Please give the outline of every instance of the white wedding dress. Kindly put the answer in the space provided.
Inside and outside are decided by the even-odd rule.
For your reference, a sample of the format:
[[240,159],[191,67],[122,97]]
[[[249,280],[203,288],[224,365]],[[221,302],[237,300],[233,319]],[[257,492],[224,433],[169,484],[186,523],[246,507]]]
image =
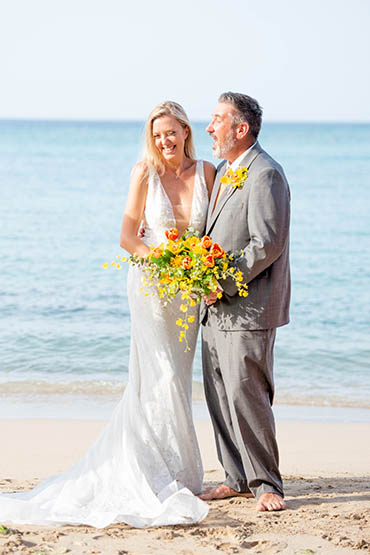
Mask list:
[[[179,315],[180,298],[164,308],[157,297],[144,296],[141,290],[141,271],[136,267],[130,267],[128,278],[128,294],[131,316],[131,343],[128,385],[105,430],[83,458],[64,474],[48,478],[31,491],[0,494],[0,522],[46,525],[83,524],[101,528],[113,523],[123,522],[137,528],[198,522],[205,518],[209,507],[195,495],[201,491],[203,472],[198,445],[192,420],[191,399],[192,366],[198,326],[195,322],[187,332],[190,352],[184,352],[184,344],[178,341],[179,328],[174,324]],[[145,243],[157,245],[166,240],[164,230],[176,226],[172,205],[161,184],[159,177],[154,171],[150,172],[145,214]],[[200,231],[204,228],[208,204],[208,197],[203,170],[203,162],[197,161],[190,225]]]

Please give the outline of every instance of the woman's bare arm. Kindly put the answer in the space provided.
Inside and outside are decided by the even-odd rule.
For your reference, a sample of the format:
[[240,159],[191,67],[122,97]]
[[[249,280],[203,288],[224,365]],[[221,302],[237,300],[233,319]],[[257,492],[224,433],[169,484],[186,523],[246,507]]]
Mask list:
[[124,212],[121,229],[120,240],[120,246],[131,254],[135,253],[140,256],[145,256],[149,253],[150,249],[137,235],[139,227],[143,218],[148,187],[148,173],[146,164],[140,161],[133,170],[131,177],[129,193]]
[[211,195],[214,183],[216,173],[216,169],[212,163],[204,161],[204,171],[205,179],[207,187],[209,199],[211,198]]

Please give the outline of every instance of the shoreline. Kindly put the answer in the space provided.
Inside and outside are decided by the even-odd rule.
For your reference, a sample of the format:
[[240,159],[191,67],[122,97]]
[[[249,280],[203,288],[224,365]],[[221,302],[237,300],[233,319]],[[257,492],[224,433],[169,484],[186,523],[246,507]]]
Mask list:
[[[15,401],[19,400],[43,402],[52,402],[56,399],[61,398],[79,400],[96,400],[96,402],[117,403],[120,399],[127,385],[127,381],[103,379],[98,377],[88,380],[81,380],[62,381],[59,376],[53,381],[48,381],[44,379],[32,380],[23,379],[6,381],[0,381],[0,399],[5,400],[10,397]],[[292,387],[283,390],[277,379],[274,404],[279,405],[329,407],[343,408],[366,409],[370,410],[370,402],[366,392],[362,391],[362,397],[358,394],[349,396],[320,394],[316,392],[308,393],[309,389],[302,394],[292,393]],[[202,381],[194,379],[192,383],[192,402],[205,401],[204,387]]]
[[[66,395],[35,395],[0,395],[0,420],[42,419],[77,420],[96,420],[103,421],[109,418],[122,395],[116,396]],[[365,408],[353,406],[334,406],[326,404],[319,405],[313,404],[296,404],[280,403],[278,401],[273,404],[273,409],[276,421],[323,422],[370,422],[370,408]],[[195,421],[210,419],[205,399],[193,399],[193,416]]]
[[[202,553],[280,553],[288,555],[294,553],[339,554],[346,555],[370,548],[369,514],[370,508],[370,444],[363,439],[370,436],[370,423],[306,422],[280,422],[276,425],[281,458],[281,468],[285,486],[287,510],[281,513],[256,513],[254,499],[234,498],[210,502],[210,514],[201,524],[189,526],[170,526],[143,530],[133,529],[123,524],[115,524],[99,530],[85,526],[63,526],[57,528],[8,524],[9,534],[0,536],[0,552],[5,555],[16,552],[43,552],[116,555],[120,553],[141,554],[169,553],[187,555]],[[2,443],[5,447],[0,460],[0,490],[12,491],[32,488],[46,477],[65,471],[82,456],[104,428],[106,421],[92,420],[31,419],[27,420],[0,420]],[[211,424],[208,420],[195,421],[205,470],[204,486],[208,487],[223,480],[223,473],[217,459]]]

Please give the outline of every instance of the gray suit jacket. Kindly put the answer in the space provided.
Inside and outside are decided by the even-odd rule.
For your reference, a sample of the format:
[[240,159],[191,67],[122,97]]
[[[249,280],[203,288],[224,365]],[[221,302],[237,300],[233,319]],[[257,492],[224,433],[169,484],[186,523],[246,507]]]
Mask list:
[[226,187],[213,211],[214,205],[221,179],[227,169],[225,161],[218,168],[209,208],[206,229],[206,233],[229,253],[243,250],[243,254],[236,264],[242,272],[249,289],[248,297],[240,297],[232,279],[221,281],[224,292],[223,298],[208,308],[202,302],[200,318],[204,324],[207,318],[209,323],[223,330],[258,330],[278,327],[289,323],[290,284],[289,249],[290,199],[289,187],[281,166],[266,153],[257,142],[239,165],[248,167],[248,177],[241,189],[234,188],[230,185]]

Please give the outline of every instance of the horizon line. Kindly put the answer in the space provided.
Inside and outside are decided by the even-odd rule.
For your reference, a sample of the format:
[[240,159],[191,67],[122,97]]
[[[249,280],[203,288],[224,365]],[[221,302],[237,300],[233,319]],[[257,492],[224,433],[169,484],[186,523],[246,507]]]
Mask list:
[[[100,118],[96,119],[90,118],[65,118],[53,117],[49,118],[43,117],[0,117],[0,122],[17,122],[62,123],[134,123],[141,124],[145,123],[146,119],[126,118],[114,118]],[[277,120],[265,119],[262,124],[283,124],[287,125],[292,124],[328,124],[359,125],[366,125],[370,124],[370,120],[308,120]],[[191,122],[195,124],[199,123],[204,124],[208,122],[208,119],[195,119]]]

